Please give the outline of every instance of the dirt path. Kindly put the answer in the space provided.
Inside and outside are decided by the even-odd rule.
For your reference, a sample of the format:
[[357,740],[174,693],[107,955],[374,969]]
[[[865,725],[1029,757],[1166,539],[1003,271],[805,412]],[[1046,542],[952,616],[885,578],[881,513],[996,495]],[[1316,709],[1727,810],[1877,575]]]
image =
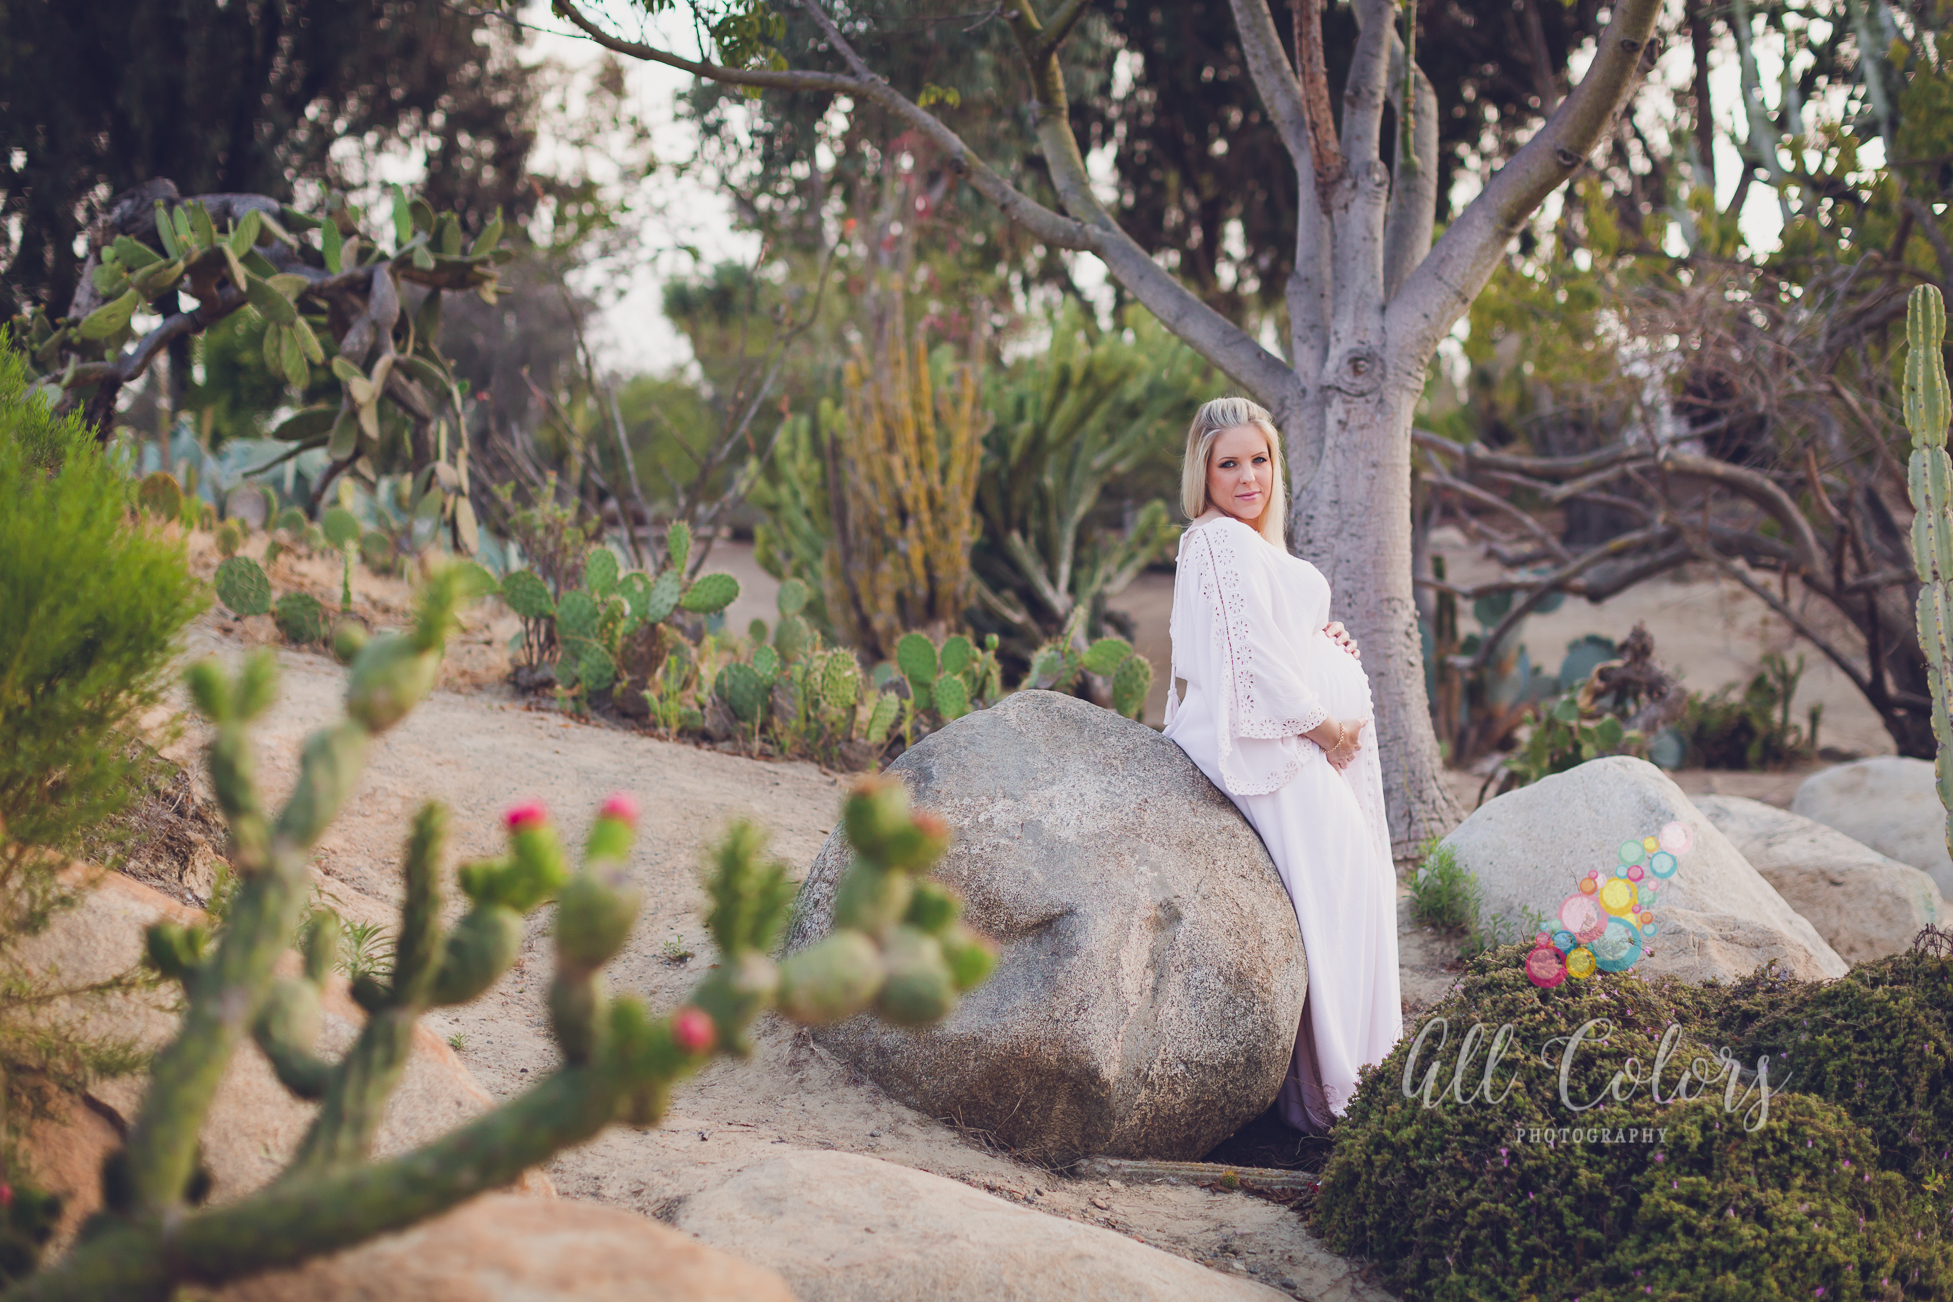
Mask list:
[[[845,781],[810,764],[759,762],[529,709],[500,687],[438,692],[375,746],[356,793],[321,844],[315,867],[320,891],[350,920],[391,925],[401,888],[396,862],[409,820],[422,801],[440,799],[452,810],[454,860],[493,853],[501,847],[500,812],[521,798],[543,799],[572,842],[579,840],[600,801],[614,789],[635,792],[646,811],[628,873],[645,893],[641,919],[608,973],[613,991],[641,993],[655,1008],[677,1003],[712,959],[702,926],[697,864],[731,819],[747,817],[769,831],[772,849],[800,874],[816,854],[835,820]],[[1069,1180],[999,1154],[977,1136],[903,1108],[785,1024],[767,1022],[750,1061],[720,1063],[678,1092],[665,1125],[650,1133],[615,1129],[547,1168],[565,1196],[593,1199],[650,1214],[788,1146],[850,1151],[945,1175],[1052,1214],[1115,1228],[1151,1245],[1311,1297],[1362,1296],[1348,1264],[1320,1249],[1293,1212],[1246,1195],[1160,1186],[1120,1188]],[[426,1025],[453,1044],[485,1088],[502,1097],[519,1092],[558,1061],[543,1004],[551,968],[546,912],[530,922],[522,957],[507,977],[475,1004],[428,1015]],[[258,729],[262,781],[273,799],[291,789],[303,736],[337,717],[344,672],[324,656],[285,650],[280,700]],[[228,660],[242,654],[235,631],[210,623],[196,641]],[[192,731],[171,749],[189,760],[199,739]]]

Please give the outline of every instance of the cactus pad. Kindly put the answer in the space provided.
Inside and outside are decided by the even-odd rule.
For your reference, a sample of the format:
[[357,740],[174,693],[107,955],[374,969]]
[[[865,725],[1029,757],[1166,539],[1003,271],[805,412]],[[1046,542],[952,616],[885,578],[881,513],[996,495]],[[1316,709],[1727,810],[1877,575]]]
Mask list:
[[513,612],[523,619],[538,619],[554,615],[557,610],[546,585],[540,577],[527,570],[517,570],[508,574],[501,585],[503,599]]
[[926,689],[934,683],[940,671],[936,648],[925,635],[912,632],[904,635],[898,642],[896,649],[896,663],[913,690],[919,687]]
[[811,640],[809,630],[805,621],[797,615],[785,615],[777,623],[773,632],[773,644],[782,657],[790,660],[798,657],[806,651]]
[[616,587],[617,595],[624,600],[629,610],[633,624],[646,622],[652,588],[651,578],[639,571],[632,571],[621,578]]
[[731,574],[713,573],[701,576],[688,587],[679,603],[683,609],[695,613],[710,614],[722,611],[738,598],[740,590],[738,582]]
[[758,722],[766,700],[767,688],[756,671],[749,665],[734,663],[722,668],[715,682],[715,694],[725,701],[736,719],[749,726]]
[[598,634],[600,616],[599,607],[589,594],[580,590],[565,592],[557,606],[556,617],[559,629],[566,639],[574,637],[594,640]]
[[301,536],[309,523],[303,511],[294,505],[279,512],[274,523],[274,527],[296,537]]
[[262,568],[248,557],[232,556],[221,563],[216,572],[214,582],[218,597],[233,614],[242,617],[266,614],[272,608],[269,581]]
[[602,647],[593,642],[574,643],[577,652],[576,671],[579,684],[590,692],[601,692],[611,687],[616,681],[616,669],[614,661]]
[[321,518],[321,525],[326,541],[335,548],[343,548],[357,543],[361,537],[362,529],[357,517],[343,506],[337,506],[327,510]]
[[779,614],[782,618],[797,616],[806,606],[809,596],[806,584],[798,578],[787,578],[780,586],[775,604]]
[[277,600],[271,612],[281,633],[288,641],[301,645],[315,645],[326,641],[327,629],[324,607],[314,597],[304,593],[291,593]]
[[939,669],[941,675],[962,675],[975,659],[975,648],[968,638],[959,634],[946,639],[940,651]]
[[675,570],[667,570],[650,583],[646,593],[646,604],[642,618],[649,623],[660,623],[669,617],[678,606],[682,590],[682,581]]
[[751,663],[755,671],[763,681],[769,684],[778,677],[780,666],[780,658],[778,652],[770,646],[760,646],[754,652]]
[[859,670],[851,654],[844,650],[837,650],[828,654],[821,663],[819,678],[819,694],[821,705],[829,711],[837,713],[843,712],[855,705],[858,698]]
[[1139,719],[1151,688],[1153,673],[1151,664],[1144,656],[1134,653],[1122,661],[1113,675],[1112,693],[1114,710],[1127,718]]
[[368,569],[379,574],[392,573],[397,553],[393,541],[378,530],[367,532],[360,538],[359,549],[361,559]]
[[217,528],[215,540],[218,550],[222,556],[228,558],[236,555],[242,545],[243,537],[238,525],[234,521],[226,520]]
[[1115,674],[1120,665],[1131,653],[1131,646],[1123,639],[1115,637],[1107,637],[1094,642],[1082,657],[1081,664],[1088,672],[1103,676],[1109,676]]
[[879,745],[885,741],[891,728],[900,714],[900,699],[892,692],[883,692],[878,695],[870,713],[864,732],[864,739],[872,744]]
[[692,542],[692,534],[690,526],[682,521],[672,523],[668,531],[666,542],[670,569],[682,575],[688,564]]
[[609,595],[617,588],[620,568],[616,555],[605,546],[593,547],[586,557],[582,585],[592,596],[600,599]]
[[164,519],[176,519],[181,515],[184,497],[181,489],[174,477],[163,471],[157,471],[147,476],[142,480],[137,493],[138,502],[144,511]]
[[971,706],[967,684],[962,678],[947,675],[937,680],[932,689],[934,708],[946,719],[953,720],[971,712]]

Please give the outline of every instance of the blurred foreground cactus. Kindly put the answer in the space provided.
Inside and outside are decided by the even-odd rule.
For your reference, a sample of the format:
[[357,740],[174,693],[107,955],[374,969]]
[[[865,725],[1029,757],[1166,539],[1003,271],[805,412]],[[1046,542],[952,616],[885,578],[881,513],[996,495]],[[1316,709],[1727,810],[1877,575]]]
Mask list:
[[[0,1295],[8,1299],[169,1299],[179,1283],[214,1286],[333,1252],[434,1216],[593,1136],[614,1121],[655,1125],[675,1083],[721,1052],[745,1054],[753,1019],[770,1007],[807,1024],[834,1021],[871,1008],[905,1026],[934,1021],[992,969],[994,949],[959,923],[960,901],[924,876],[948,843],[941,821],[911,816],[899,782],[869,781],[847,798],[843,820],[858,855],[838,900],[834,934],[778,964],[768,958],[792,893],[785,865],[763,860],[761,832],[736,824],[716,851],[707,885],[720,961],[678,1010],[655,1016],[639,998],[607,995],[600,971],[626,942],[640,904],[623,871],[639,815],[629,797],[612,796],[592,824],[579,870],[570,868],[545,809],[528,803],[508,812],[506,854],[459,867],[458,882],[471,907],[450,929],[441,923],[447,813],[431,802],[416,814],[404,857],[405,894],[390,973],[358,976],[351,993],[369,1016],[357,1039],[335,1063],[316,1054],[320,993],[339,947],[333,918],[316,916],[304,934],[302,974],[280,978],[276,964],[305,912],[310,852],[356,783],[372,738],[396,724],[431,688],[455,609],[472,584],[460,566],[437,571],[423,589],[413,630],[367,638],[353,656],[344,719],[307,740],[295,793],[276,813],[263,804],[247,729],[275,697],[275,659],[257,652],[232,676],[208,660],[190,671],[193,698],[216,728],[207,752],[214,789],[230,824],[240,884],[220,933],[162,922],[147,937],[150,963],[184,988],[185,1010],[176,1038],[156,1056],[140,1119],[103,1171],[106,1204],[65,1258]],[[554,898],[557,967],[547,1004],[564,1065],[526,1092],[412,1153],[370,1162],[372,1140],[406,1065],[415,1020],[424,1009],[474,1000],[511,967],[521,941],[523,915]],[[321,1104],[284,1173],[247,1201],[199,1208],[198,1134],[230,1057],[249,1035],[291,1093]]]
[[1908,300],[1903,414],[1913,442],[1908,469],[1910,495],[1915,511],[1912,535],[1913,558],[1920,587],[1917,599],[1918,637],[1930,667],[1938,793],[1948,813],[1947,844],[1953,854],[1953,762],[1948,759],[1953,744],[1953,719],[1949,719],[1949,673],[1953,673],[1953,470],[1946,449],[1949,420],[1953,418],[1953,404],[1942,356],[1946,314],[1939,289],[1930,285],[1915,287]]

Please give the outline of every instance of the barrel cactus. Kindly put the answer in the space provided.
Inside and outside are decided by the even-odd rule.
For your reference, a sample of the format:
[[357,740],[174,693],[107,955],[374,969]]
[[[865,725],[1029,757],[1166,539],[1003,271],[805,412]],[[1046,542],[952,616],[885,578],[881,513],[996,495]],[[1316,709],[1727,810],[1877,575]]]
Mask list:
[[1913,443],[1908,466],[1909,491],[1915,511],[1912,533],[1913,560],[1920,585],[1916,607],[1919,640],[1929,665],[1937,755],[1935,765],[1938,793],[1948,813],[1947,844],[1953,854],[1953,763],[1949,763],[1949,748],[1953,746],[1953,719],[1949,719],[1949,674],[1953,672],[1953,468],[1946,449],[1949,420],[1953,418],[1953,404],[1942,356],[1946,315],[1940,291],[1932,285],[1915,287],[1908,301],[1903,413]]
[[[410,632],[354,640],[345,718],[306,741],[295,791],[276,811],[262,798],[248,729],[276,696],[276,660],[261,650],[231,675],[211,660],[192,667],[191,697],[214,726],[207,754],[214,791],[229,823],[241,883],[220,932],[164,921],[147,934],[148,962],[183,993],[177,1036],[157,1054],[138,1120],[103,1172],[106,1203],[64,1258],[8,1288],[6,1302],[107,1298],[163,1302],[185,1283],[205,1290],[319,1257],[431,1218],[594,1136],[613,1122],[649,1127],[662,1117],[673,1085],[720,1055],[749,1052],[752,1021],[769,1008],[802,1023],[828,1023],[871,1010],[906,1026],[937,1019],[993,968],[995,949],[960,923],[957,897],[927,876],[949,841],[941,821],[912,815],[900,783],[871,779],[846,798],[841,821],[856,852],[828,940],[778,963],[769,958],[793,893],[788,865],[766,859],[760,831],[736,823],[714,852],[705,883],[719,960],[679,1007],[655,1014],[639,997],[606,993],[601,970],[626,945],[642,901],[625,871],[639,810],[626,795],[603,803],[574,868],[544,807],[530,801],[507,811],[503,853],[459,867],[454,878],[469,906],[451,926],[443,921],[448,813],[432,802],[415,814],[403,856],[404,894],[390,972],[362,972],[351,992],[369,1015],[355,1041],[334,1061],[317,1051],[318,1003],[340,944],[329,916],[309,926],[296,972],[280,975],[280,960],[305,911],[312,850],[356,785],[374,738],[399,722],[429,691],[466,581],[450,567],[428,579]],[[405,1069],[416,1019],[426,1009],[474,1000],[509,969],[520,951],[523,915],[554,899],[556,968],[546,1003],[563,1065],[518,1095],[417,1150],[374,1161],[373,1139]],[[289,1093],[321,1103],[282,1175],[249,1199],[213,1207],[197,1206],[198,1135],[229,1060],[251,1040]]]

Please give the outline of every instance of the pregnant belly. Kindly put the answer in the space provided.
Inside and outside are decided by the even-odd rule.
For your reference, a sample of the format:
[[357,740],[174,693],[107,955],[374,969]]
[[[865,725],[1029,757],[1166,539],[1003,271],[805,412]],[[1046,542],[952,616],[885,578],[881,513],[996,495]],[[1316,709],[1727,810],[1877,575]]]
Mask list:
[[1373,710],[1369,681],[1359,661],[1319,631],[1311,648],[1312,686],[1320,696],[1326,709],[1336,718],[1371,718]]

